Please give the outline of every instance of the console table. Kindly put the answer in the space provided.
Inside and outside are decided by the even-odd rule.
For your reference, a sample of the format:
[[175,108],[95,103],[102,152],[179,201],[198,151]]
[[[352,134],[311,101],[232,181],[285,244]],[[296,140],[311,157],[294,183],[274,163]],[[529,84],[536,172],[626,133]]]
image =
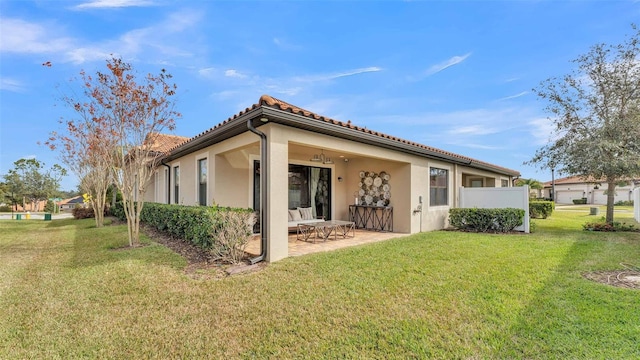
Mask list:
[[369,230],[393,232],[393,207],[365,206],[367,205],[349,205],[349,220],[354,222],[356,228]]

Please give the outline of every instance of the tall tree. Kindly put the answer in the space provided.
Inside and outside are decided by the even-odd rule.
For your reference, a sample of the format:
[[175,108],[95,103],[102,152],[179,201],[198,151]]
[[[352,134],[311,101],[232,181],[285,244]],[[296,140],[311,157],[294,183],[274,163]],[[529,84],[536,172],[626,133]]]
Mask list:
[[565,174],[579,176],[586,180],[607,182],[608,187],[606,221],[612,224],[614,216],[614,191],[618,182],[622,179],[640,176],[640,102],[640,32],[635,25],[631,25],[634,33],[619,45],[598,44],[592,47],[589,52],[577,58],[574,62],[577,66],[572,73],[560,78],[549,78],[534,90],[541,99],[547,102],[546,110],[551,114],[550,119],[555,126],[556,138],[540,149],[528,163],[538,165],[544,168],[554,168]]
[[59,122],[63,125],[61,132],[54,131],[46,143],[51,149],[59,152],[61,159],[79,179],[80,192],[90,194],[92,199],[91,203],[95,216],[96,227],[102,227],[104,223],[104,212],[106,204],[106,195],[108,187],[113,183],[113,169],[114,161],[113,154],[118,142],[117,134],[110,130],[112,126],[109,122],[109,110],[100,105],[94,98],[93,77],[81,70],[80,77],[82,88],[82,102],[70,95],[62,96],[62,102],[74,110],[77,116]]
[[[113,58],[106,61],[107,72],[98,71],[95,77],[81,73],[84,87],[83,100],[71,99],[75,110],[90,120],[92,132],[102,134],[91,138],[88,145],[91,150],[102,149],[97,158],[89,161],[87,167],[90,171],[84,173],[83,179],[100,178],[102,164],[108,165],[113,180],[121,194],[128,225],[129,245],[134,246],[139,244],[140,214],[144,205],[144,191],[159,164],[158,160],[162,153],[156,151],[156,139],[164,129],[173,130],[175,126],[175,121],[180,115],[174,108],[173,98],[177,85],[169,83],[172,76],[162,69],[158,75],[147,74],[143,77],[137,77],[131,65],[118,58]],[[90,145],[93,140],[98,145]]]
[[[60,182],[62,177],[66,175],[66,170],[56,163],[49,169],[45,169],[45,164],[35,159],[18,159],[14,164],[14,169],[11,169],[4,177],[5,181],[11,190],[14,198],[12,202],[17,203],[19,198],[28,199],[31,204],[31,210],[36,211],[41,210],[36,206],[40,200],[45,200],[59,191]],[[23,199],[23,209],[25,204]]]

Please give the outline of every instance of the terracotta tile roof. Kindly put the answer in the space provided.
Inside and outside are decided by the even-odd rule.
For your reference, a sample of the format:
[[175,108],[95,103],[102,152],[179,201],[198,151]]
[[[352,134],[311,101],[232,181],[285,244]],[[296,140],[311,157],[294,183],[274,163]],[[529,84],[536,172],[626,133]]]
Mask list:
[[[313,119],[322,122],[361,132],[364,134],[369,134],[394,141],[400,144],[404,144],[413,146],[446,156],[459,159],[459,160],[477,165],[486,166],[504,172],[508,174],[519,175],[519,171],[498,166],[493,164],[439,149],[414,142],[372,130],[352,124],[350,120],[345,122],[319,115],[268,95],[262,95],[257,103],[234,115],[216,126],[197,135],[190,139],[187,143],[195,140],[225,125],[231,121],[261,106],[269,107]],[[179,147],[175,146],[169,150],[172,151]]]
[[150,150],[155,151],[162,153],[165,153],[189,140],[189,138],[175,135],[158,133],[153,133],[146,136],[145,142],[149,141],[152,137],[153,143]]
[[[606,180],[602,179],[595,179],[591,177],[586,179],[582,177],[578,176],[572,176],[556,179],[555,180],[555,185],[574,184],[582,184],[587,183],[592,184],[596,183],[601,184],[606,183]],[[548,181],[543,184],[546,187],[551,187],[553,181]],[[621,179],[621,181],[631,181],[635,182],[640,180],[640,179]]]

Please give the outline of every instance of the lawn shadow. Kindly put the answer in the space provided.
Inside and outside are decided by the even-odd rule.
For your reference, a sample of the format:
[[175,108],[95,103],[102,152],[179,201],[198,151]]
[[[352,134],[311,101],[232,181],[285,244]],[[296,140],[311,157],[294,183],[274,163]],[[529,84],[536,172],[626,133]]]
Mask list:
[[185,267],[185,260],[167,248],[151,241],[141,234],[142,246],[129,247],[127,224],[118,225],[109,225],[99,228],[92,225],[75,231],[73,242],[73,255],[68,265],[72,268],[93,267],[107,265],[111,263],[137,261],[155,265],[166,265],[177,268]]
[[640,258],[640,234],[625,233],[619,242],[610,237],[597,238],[588,234],[576,234],[576,239],[558,265],[549,272],[549,276],[540,288],[521,310],[509,327],[499,330],[494,343],[492,358],[638,358],[640,351],[637,345],[640,340],[637,323],[640,318],[640,302],[636,301],[640,294],[639,290],[618,288],[586,279],[583,274],[590,271],[617,266],[619,262],[629,261]]

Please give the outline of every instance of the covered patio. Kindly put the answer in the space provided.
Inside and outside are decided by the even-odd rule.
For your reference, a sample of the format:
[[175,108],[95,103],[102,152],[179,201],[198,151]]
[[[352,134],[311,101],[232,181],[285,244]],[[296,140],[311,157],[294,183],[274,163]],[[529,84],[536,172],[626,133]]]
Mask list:
[[[411,235],[406,233],[380,232],[355,229],[355,237],[339,238],[337,240],[329,239],[325,241],[318,239],[315,243],[311,241],[298,240],[295,232],[288,235],[288,252],[289,256],[299,256],[314,253],[331,251],[343,248],[374,243],[391,239]],[[246,252],[255,256],[260,253],[260,236],[256,233],[247,246]]]

